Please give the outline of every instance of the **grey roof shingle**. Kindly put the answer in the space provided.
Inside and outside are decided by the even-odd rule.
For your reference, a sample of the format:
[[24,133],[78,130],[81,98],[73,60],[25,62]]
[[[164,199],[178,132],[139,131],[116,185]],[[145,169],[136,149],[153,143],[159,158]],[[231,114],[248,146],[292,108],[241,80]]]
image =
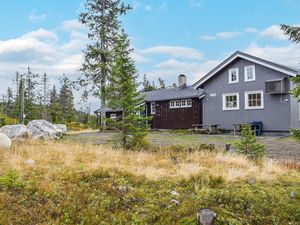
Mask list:
[[[146,102],[161,101],[173,100],[182,99],[195,98],[199,97],[205,93],[202,89],[198,89],[198,91],[192,86],[188,86],[184,88],[172,88],[162,89],[144,92],[140,92]],[[115,112],[122,111],[122,109],[120,109],[116,110],[107,108],[105,112]],[[94,112],[96,113],[100,113],[100,109],[99,109]]]
[[141,93],[144,97],[146,102],[155,101],[161,101],[181,99],[191,98],[195,98],[200,96],[203,92],[202,90],[198,91],[192,86],[188,86],[184,88],[174,88],[162,89],[145,92],[141,92]]

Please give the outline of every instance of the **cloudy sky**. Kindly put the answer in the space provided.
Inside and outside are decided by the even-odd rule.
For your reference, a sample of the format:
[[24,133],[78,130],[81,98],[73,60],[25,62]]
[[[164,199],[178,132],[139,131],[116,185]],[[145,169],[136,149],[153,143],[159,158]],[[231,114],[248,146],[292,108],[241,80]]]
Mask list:
[[[291,44],[278,28],[280,24],[300,25],[300,0],[203,0],[124,0],[133,5],[133,10],[127,15],[122,17],[123,25],[131,39],[131,43],[135,50],[133,57],[140,74],[146,73],[151,81],[160,77],[168,84],[176,83],[178,74],[183,73],[187,75],[189,84],[192,84],[228,56],[237,50],[243,51],[260,57],[293,67],[299,68],[300,56],[300,45]],[[10,0],[0,6],[0,94],[4,93],[8,86],[12,85],[12,79],[16,71],[24,72],[28,65],[36,72],[40,73],[47,72],[53,84],[64,72],[73,79],[80,75],[79,71],[82,61],[82,51],[88,42],[86,30],[78,21],[78,15],[83,9],[84,0]],[[99,105],[95,98],[90,98],[94,110]],[[80,94],[76,94],[77,101]]]

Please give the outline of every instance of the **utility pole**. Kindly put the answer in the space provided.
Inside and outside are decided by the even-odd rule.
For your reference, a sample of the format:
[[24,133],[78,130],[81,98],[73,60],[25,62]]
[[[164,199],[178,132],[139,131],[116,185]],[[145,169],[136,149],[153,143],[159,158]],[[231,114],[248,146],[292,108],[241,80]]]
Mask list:
[[22,76],[20,83],[20,108],[21,106],[20,115],[20,123],[23,124],[24,124],[24,80]]

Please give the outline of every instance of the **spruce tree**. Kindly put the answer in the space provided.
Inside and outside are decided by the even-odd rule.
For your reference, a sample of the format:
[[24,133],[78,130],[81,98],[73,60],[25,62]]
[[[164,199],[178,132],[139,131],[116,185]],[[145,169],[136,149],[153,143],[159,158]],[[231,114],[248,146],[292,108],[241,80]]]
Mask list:
[[84,87],[90,87],[93,94],[100,97],[101,105],[101,126],[104,131],[106,127],[105,117],[106,113],[106,85],[110,71],[111,65],[113,60],[112,53],[120,27],[120,23],[119,16],[125,14],[130,7],[121,2],[121,0],[87,0],[85,4],[86,12],[81,13],[79,18],[81,23],[87,26],[89,30],[88,36],[91,41],[84,53],[84,62],[82,66],[83,77],[79,81],[80,85]]
[[[290,41],[294,42],[295,43],[299,43],[300,41],[300,27],[294,26],[285,25],[281,25],[281,29],[283,30],[285,34],[289,36]],[[291,80],[294,84],[295,86],[291,91],[291,92],[294,96],[294,97],[298,99],[298,102],[300,102],[300,73],[298,73],[296,77],[292,77]],[[294,138],[300,143],[300,129],[291,129]]]
[[55,84],[50,92],[50,119],[52,123],[59,123],[61,120],[61,114],[59,104],[59,100],[58,95],[56,89],[56,87]]
[[141,113],[145,110],[144,107],[140,106],[144,99],[137,90],[138,85],[137,80],[137,72],[133,61],[130,57],[130,53],[134,50],[130,48],[130,44],[127,35],[123,32],[119,39],[114,49],[114,63],[112,69],[112,73],[109,80],[109,85],[107,89],[108,105],[114,109],[122,109],[123,111],[121,120],[116,122],[115,125],[121,130],[122,136],[121,138],[122,146],[127,149],[136,149],[143,146],[148,129],[147,121],[150,119],[141,115]]
[[60,110],[61,114],[61,119],[63,123],[67,123],[71,122],[74,117],[75,114],[74,99],[73,93],[72,88],[73,90],[72,84],[68,77],[67,77],[64,73],[63,78],[61,81],[61,87],[59,97]]
[[10,117],[13,117],[14,102],[13,99],[13,93],[11,88],[8,88],[7,91],[6,97],[6,101],[5,114]]
[[26,117],[26,121],[29,121],[37,118],[37,114],[38,114],[36,105],[37,101],[36,103],[37,98],[36,87],[38,83],[37,79],[39,78],[39,74],[36,74],[31,71],[30,67],[28,67],[27,71],[28,72],[24,74],[24,108]]

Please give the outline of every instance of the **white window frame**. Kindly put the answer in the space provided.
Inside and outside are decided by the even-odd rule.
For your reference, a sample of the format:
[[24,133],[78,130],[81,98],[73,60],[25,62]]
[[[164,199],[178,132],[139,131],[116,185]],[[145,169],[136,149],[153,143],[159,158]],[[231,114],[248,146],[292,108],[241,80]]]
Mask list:
[[[239,72],[238,68],[232,68],[228,70],[229,80],[229,84],[232,84],[239,83]],[[234,81],[232,81],[232,71],[235,71],[236,73],[237,79]]]
[[[170,108],[174,108],[172,109],[177,108],[181,108],[181,100],[171,100],[170,103]],[[176,105],[177,102],[179,102],[179,105]],[[173,106],[172,104],[173,102]]]
[[[239,93],[224,93],[223,96],[222,101],[223,99],[223,110],[226,111],[235,110],[239,110],[240,108],[239,109],[240,104],[239,101],[240,103],[239,98]],[[226,106],[226,97],[228,97],[229,96],[237,96],[237,105],[236,107],[232,107],[228,108]]]
[[[192,100],[190,99],[182,99],[181,102],[181,108],[188,108],[192,107]],[[183,106],[183,101],[185,103]],[[190,104],[187,103],[190,102]]]
[[[245,82],[249,82],[254,81],[256,80],[255,65],[248,65],[250,66],[245,66],[244,69],[244,78]],[[253,78],[252,79],[248,79],[247,73],[247,69],[249,68],[252,68],[253,76]]]
[[[243,94],[245,94],[245,109],[264,109],[264,94],[263,90],[258,90],[254,91],[247,91]],[[257,93],[261,94],[261,106],[249,106],[249,94],[259,94]]]
[[110,113],[110,119],[117,119],[117,114],[116,113],[112,113],[111,115]]
[[155,108],[156,110],[156,103],[155,102],[151,102],[150,105],[150,111],[151,115],[154,115],[156,112]]

